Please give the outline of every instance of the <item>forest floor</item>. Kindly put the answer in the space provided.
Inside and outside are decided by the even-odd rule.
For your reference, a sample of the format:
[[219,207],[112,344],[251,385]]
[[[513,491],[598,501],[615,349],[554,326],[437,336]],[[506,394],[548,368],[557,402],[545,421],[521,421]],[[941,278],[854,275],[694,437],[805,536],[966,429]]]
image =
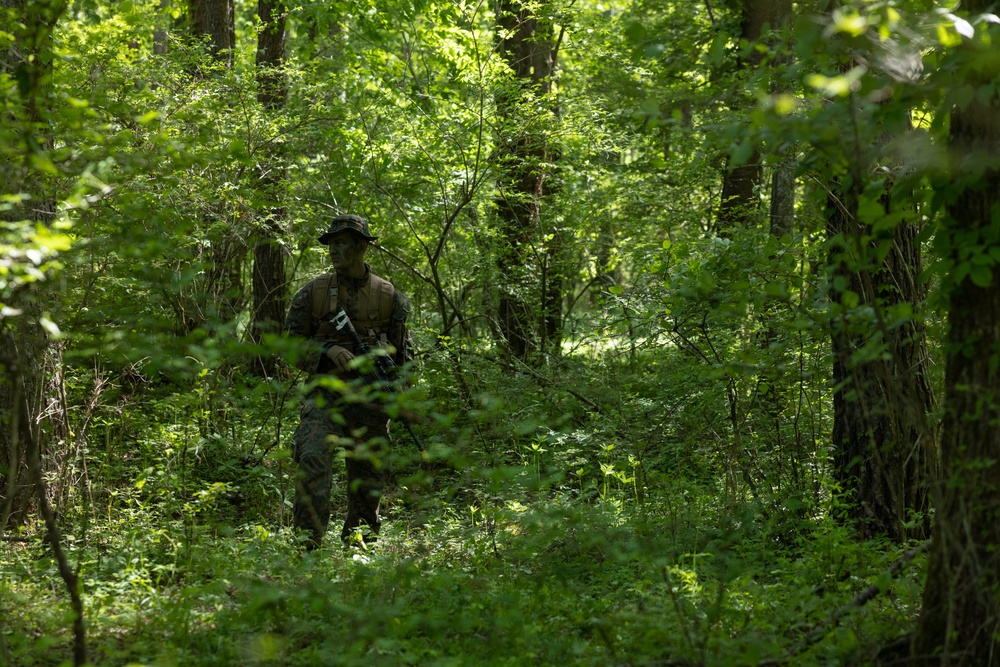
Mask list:
[[[303,555],[288,529],[253,521],[236,526],[211,521],[209,512],[166,518],[149,514],[141,503],[128,503],[64,541],[82,580],[90,662],[99,666],[318,665],[857,665],[874,663],[879,649],[909,632],[919,608],[921,555],[892,578],[888,568],[912,546],[854,542],[849,531],[831,522],[772,508],[767,519],[750,502],[724,504],[704,490],[663,487],[638,501],[622,493],[583,495],[574,491],[532,488],[510,478],[506,501],[412,505],[389,498],[381,540],[368,548],[331,545]],[[71,664],[71,621],[67,597],[49,548],[39,539],[0,542],[0,663],[19,667]],[[864,606],[850,603],[874,583],[878,593]]]

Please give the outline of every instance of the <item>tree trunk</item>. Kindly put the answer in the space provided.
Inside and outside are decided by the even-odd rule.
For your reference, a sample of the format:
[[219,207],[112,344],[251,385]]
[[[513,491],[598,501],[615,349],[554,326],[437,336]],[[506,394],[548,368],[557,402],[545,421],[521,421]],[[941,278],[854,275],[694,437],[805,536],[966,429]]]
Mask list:
[[756,208],[754,193],[760,181],[761,175],[760,152],[754,150],[748,160],[742,164],[733,165],[731,159],[724,174],[723,179],[721,202],[719,216],[719,229],[721,234],[725,234],[733,228],[747,226]]
[[168,53],[169,49],[169,33],[166,27],[168,20],[168,14],[167,9],[169,8],[170,0],[159,0],[158,6],[159,10],[156,16],[156,21],[153,31],[153,46],[152,50],[155,55],[164,55]]
[[258,101],[268,111],[278,111],[284,108],[287,96],[287,84],[284,70],[286,18],[287,11],[282,0],[258,0],[258,14],[261,26],[258,35],[256,58],[257,71]]
[[[921,614],[913,647],[916,664],[940,666],[963,665],[1000,665],[1000,589],[1000,403],[1000,375],[997,358],[1000,341],[1000,265],[993,261],[977,265],[972,260],[990,256],[1000,247],[996,214],[1000,201],[1000,174],[995,151],[1000,142],[1000,106],[994,96],[987,105],[974,98],[965,108],[952,110],[949,145],[954,165],[948,185],[961,183],[962,193],[947,207],[950,254],[955,266],[945,284],[949,299],[945,381],[946,396],[941,439],[941,475],[935,499],[936,509],[934,531]],[[966,56],[986,63],[994,46],[977,45],[978,49],[969,48]],[[997,74],[993,64],[973,82],[973,86],[991,82]],[[990,11],[987,3],[977,0],[963,7],[971,13]],[[970,273],[957,281],[954,277],[963,263]],[[988,24],[976,26],[977,42]]]
[[197,38],[203,38],[207,39],[209,49],[214,59],[225,63],[228,68],[232,65],[235,46],[235,36],[234,7],[233,0],[189,0],[189,18],[191,25],[191,32]]
[[[34,507],[35,489],[30,476],[28,443],[40,441],[32,427],[41,408],[40,393],[42,379],[40,375],[46,344],[45,333],[37,323],[41,313],[35,302],[36,288],[27,288],[9,306],[21,311],[21,316],[7,320],[0,329],[0,346],[5,352],[5,359],[0,362],[0,463],[0,530],[7,530],[24,524]],[[18,417],[19,398],[16,394],[13,379],[22,373],[26,401],[32,418],[27,420]]]
[[[251,333],[255,342],[261,343],[265,334],[279,334],[286,310],[286,283],[284,250],[278,242],[285,214],[282,192],[285,180],[285,171],[280,144],[276,144],[274,150],[268,151],[268,160],[260,165],[261,176],[258,187],[268,208],[259,229],[254,252],[253,277],[253,322]],[[261,23],[258,39],[256,62],[257,66],[258,101],[267,112],[280,112],[284,107],[287,95],[287,85],[283,68],[284,64],[286,13],[284,5],[280,0],[259,0],[258,13]],[[264,376],[273,375],[276,360],[269,354],[263,353],[258,355],[254,371]]]
[[770,221],[770,232],[779,239],[787,235],[791,236],[795,230],[794,208],[795,204],[795,181],[792,166],[785,161],[781,161],[774,167],[771,184]]
[[[198,328],[211,328],[216,322],[230,322],[239,315],[246,303],[243,275],[243,268],[248,248],[246,233],[238,230],[220,214],[206,211],[204,223],[206,227],[204,234],[211,242],[198,246],[199,260],[204,267],[203,276],[192,285],[193,294],[181,292],[173,303],[177,316],[177,331],[185,335]],[[192,38],[206,42],[213,60],[228,68],[232,67],[235,44],[234,11],[233,0],[190,0],[188,18]]]
[[[719,232],[724,234],[735,227],[746,226],[757,207],[754,192],[760,184],[762,171],[760,151],[755,148],[744,163],[734,165],[729,158],[723,177],[722,191],[719,215]],[[764,39],[768,28],[779,29],[791,14],[792,4],[790,0],[744,0],[741,6],[740,39],[751,45]],[[752,71],[762,63],[764,54],[751,46],[745,58],[741,57],[737,67],[742,71]],[[737,97],[733,104],[733,111],[743,113],[753,101],[737,93]]]
[[[857,528],[863,539],[883,534],[896,542],[925,536],[928,503],[927,484],[933,441],[926,419],[934,401],[927,377],[927,352],[923,326],[912,316],[899,326],[887,323],[889,308],[910,303],[915,311],[923,296],[919,281],[920,253],[914,225],[904,221],[898,225],[892,238],[880,241],[890,246],[884,260],[879,261],[876,241],[863,246],[862,239],[871,238],[872,228],[857,220],[860,185],[856,180],[843,188],[835,187],[827,208],[828,233],[835,246],[831,251],[832,297],[842,308],[832,323],[834,402],[834,476],[840,488],[846,518],[857,521]],[[925,518],[909,530],[904,525],[915,511]],[[866,319],[866,313],[875,313],[876,322]],[[888,198],[882,202],[889,213]]]
[[[551,22],[535,13],[533,6],[516,0],[501,0],[496,13],[497,47],[513,73],[514,81],[496,96],[498,124],[501,128],[497,148],[501,170],[496,201],[501,243],[496,262],[502,278],[498,308],[498,324],[508,352],[521,360],[539,345],[541,327],[534,327],[537,310],[531,307],[528,297],[541,282],[544,260],[538,256],[540,204],[543,196],[547,162],[550,158],[547,139],[544,132],[537,128],[539,119],[525,117],[519,105],[530,96],[543,101],[549,93],[556,56]],[[552,297],[542,294],[542,301]]]
[[[11,313],[0,318],[0,350],[3,354],[0,382],[0,530],[22,525],[33,508],[36,490],[31,480],[27,443],[41,440],[34,437],[38,416],[41,412],[44,358],[48,342],[39,322],[43,312],[40,282],[18,284],[16,279],[8,283],[8,292],[0,296]],[[32,197],[0,214],[0,219],[16,223],[25,220],[49,224],[54,217],[55,206],[44,177],[29,167],[28,156],[20,150],[44,155],[52,142],[42,129],[50,126],[42,118],[48,104],[51,67],[51,35],[64,5],[58,2],[38,2],[29,7],[25,1],[3,0],[3,6],[13,13],[11,24],[19,47],[0,52],[0,72],[9,73],[19,70],[24,86],[20,96],[11,99],[11,115],[7,117],[5,130],[12,139],[17,133],[33,137],[34,141],[19,150],[17,141],[4,141],[0,149],[0,159],[5,163],[8,181],[0,184],[0,194],[31,193]],[[17,374],[21,375],[30,418],[24,419],[18,416],[19,397],[12,380]]]
[[563,307],[567,278],[567,260],[569,231],[564,229],[555,229],[547,242],[542,288],[543,300],[542,307],[543,317],[541,349],[554,356],[561,354],[563,323]]

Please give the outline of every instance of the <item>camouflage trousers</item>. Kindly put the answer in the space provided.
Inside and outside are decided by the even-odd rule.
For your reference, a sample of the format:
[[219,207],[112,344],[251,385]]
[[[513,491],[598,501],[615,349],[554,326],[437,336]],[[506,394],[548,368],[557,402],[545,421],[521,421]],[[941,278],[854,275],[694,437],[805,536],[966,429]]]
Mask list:
[[359,526],[366,523],[376,535],[381,524],[380,504],[384,483],[384,472],[389,441],[389,419],[383,411],[352,404],[344,404],[325,391],[310,397],[303,406],[300,422],[292,437],[293,459],[297,466],[293,519],[294,526],[310,535],[309,547],[314,548],[320,544],[330,521],[334,458],[343,452],[347,475],[347,514],[340,536],[345,540]]

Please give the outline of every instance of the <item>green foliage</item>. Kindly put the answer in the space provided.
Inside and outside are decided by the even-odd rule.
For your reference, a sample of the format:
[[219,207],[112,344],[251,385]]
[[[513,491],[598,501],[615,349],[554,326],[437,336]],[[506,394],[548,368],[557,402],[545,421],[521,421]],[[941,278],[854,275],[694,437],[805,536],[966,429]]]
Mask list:
[[[952,234],[941,214],[967,183],[952,180],[944,138],[951,108],[990,103],[997,95],[984,22],[913,3],[859,3],[818,18],[809,14],[755,46],[739,39],[740,7],[642,1],[615,6],[556,2],[537,7],[561,37],[553,105],[525,93],[500,127],[496,106],[516,85],[495,49],[494,17],[488,5],[429,1],[288,3],[287,104],[279,110],[261,108],[253,62],[256,5],[237,3],[235,64],[217,63],[183,35],[182,6],[147,2],[74,2],[54,26],[51,68],[0,70],[0,322],[6,329],[23,311],[16,297],[33,290],[34,316],[60,343],[38,373],[44,379],[46,470],[71,560],[80,567],[93,664],[657,664],[747,665],[770,659],[805,664],[857,664],[911,626],[919,604],[919,562],[890,582],[883,575],[902,547],[857,540],[832,517],[830,326],[839,318],[865,333],[852,358],[859,363],[886,356],[884,333],[926,322],[935,356],[942,333],[934,290],[964,280],[987,288],[999,257],[995,229]],[[249,360],[262,353],[295,360],[295,343],[274,335],[251,344],[253,247],[271,233],[275,209],[290,290],[327,263],[314,239],[332,210],[368,215],[382,241],[368,259],[415,302],[410,324],[418,346],[413,387],[390,406],[422,416],[413,426],[428,449],[421,456],[396,428],[384,534],[373,549],[299,554],[288,524],[294,473],[288,446],[303,388],[286,364],[267,380],[248,375]],[[541,274],[565,267],[561,347],[526,364],[498,353],[496,311],[503,239],[494,223],[502,137],[543,132],[548,146],[546,196],[521,270],[538,277],[517,292],[539,318]],[[60,665],[68,659],[68,605],[54,590],[55,565],[34,523],[0,544],[0,664]],[[931,259],[929,304],[902,302],[880,311],[823,266],[833,254],[852,271],[881,267],[902,224],[916,224]],[[778,240],[767,228],[768,187],[758,183],[747,225],[716,238],[722,165],[747,161],[759,148],[766,175],[794,162],[798,200],[795,232]],[[823,210],[831,186],[858,186],[858,235],[825,239]],[[833,614],[873,581],[882,595],[831,625]],[[959,52],[971,29],[980,60]],[[763,57],[751,72],[740,65],[753,49]],[[15,39],[0,31],[0,65]],[[881,201],[888,187],[899,206],[887,215]],[[44,204],[56,213],[38,223],[30,212]],[[275,191],[260,185],[273,173],[284,174]],[[976,84],[950,85],[960,73]]]
[[[389,664],[475,662],[485,664],[514,664],[528,657],[539,663],[606,664],[608,660],[686,659],[706,664],[746,664],[782,654],[781,635],[793,644],[824,623],[861,585],[874,584],[893,556],[874,544],[856,545],[839,527],[818,526],[802,539],[810,548],[777,546],[773,527],[757,522],[751,509],[719,507],[709,495],[671,488],[672,501],[660,496],[642,506],[604,501],[586,505],[560,491],[529,506],[512,500],[480,509],[470,521],[458,502],[427,523],[415,524],[402,517],[391,523],[375,551],[343,551],[338,547],[307,556],[295,555],[288,533],[251,522],[236,531],[181,548],[179,522],[151,532],[140,527],[149,517],[136,516],[136,525],[103,532],[99,540],[74,540],[72,551],[91,584],[87,592],[90,636],[96,664]],[[21,546],[7,550],[1,606],[17,611],[8,617],[7,648],[16,664],[58,664],[60,650],[54,643],[25,644],[16,637],[27,622],[57,636],[63,613],[51,595],[32,593],[34,584],[52,566],[47,557],[28,557],[38,546]],[[838,661],[888,636],[917,602],[916,574],[908,573],[891,584],[891,602],[857,612],[799,657],[803,665]]]

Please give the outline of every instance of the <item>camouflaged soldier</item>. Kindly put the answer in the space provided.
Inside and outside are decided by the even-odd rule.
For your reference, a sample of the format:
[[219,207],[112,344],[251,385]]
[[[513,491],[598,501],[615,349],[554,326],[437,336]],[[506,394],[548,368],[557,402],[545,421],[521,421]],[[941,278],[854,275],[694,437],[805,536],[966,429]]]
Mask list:
[[[335,216],[327,232],[318,238],[328,248],[334,272],[316,277],[294,295],[284,326],[285,334],[311,340],[312,344],[296,365],[311,376],[328,373],[348,382],[360,379],[350,363],[355,356],[354,344],[346,332],[339,332],[327,319],[341,304],[361,338],[371,345],[387,348],[399,366],[410,360],[411,343],[405,324],[410,307],[408,299],[387,281],[372,273],[364,258],[370,243],[378,239],[370,234],[368,222],[355,214]],[[354,402],[328,388],[313,389],[302,407],[301,420],[292,438],[293,458],[298,467],[293,515],[294,525],[308,534],[307,548],[318,548],[330,520],[333,454],[342,446],[346,455],[348,511],[340,536],[346,542],[363,523],[376,535],[381,524],[379,511],[383,482],[383,465],[389,442],[389,420],[384,410],[371,404]]]

